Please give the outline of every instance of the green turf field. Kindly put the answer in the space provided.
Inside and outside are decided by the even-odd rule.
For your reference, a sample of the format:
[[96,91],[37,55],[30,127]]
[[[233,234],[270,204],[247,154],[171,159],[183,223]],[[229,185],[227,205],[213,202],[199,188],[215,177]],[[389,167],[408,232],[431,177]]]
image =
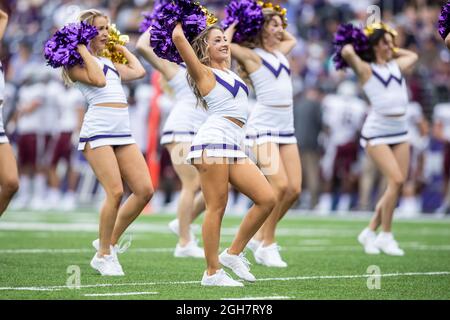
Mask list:
[[[405,257],[373,256],[365,255],[356,240],[357,233],[365,226],[367,218],[318,217],[290,215],[280,225],[278,240],[282,248],[282,256],[290,267],[283,269],[266,268],[255,264],[253,256],[248,252],[252,272],[259,280],[255,283],[246,283],[244,288],[206,288],[199,285],[205,264],[202,259],[177,259],[172,256],[177,238],[167,229],[167,223],[175,216],[169,215],[141,216],[130,231],[133,236],[132,247],[119,257],[126,276],[117,278],[99,276],[88,264],[94,253],[90,242],[97,237],[97,214],[93,212],[62,213],[8,212],[0,221],[0,299],[236,299],[246,298],[269,299],[450,299],[450,220],[402,220],[395,223],[395,236],[406,253]],[[221,248],[227,248],[240,221],[240,217],[226,216],[222,230]],[[367,271],[370,266],[376,266],[381,272],[381,278],[370,277]],[[69,288],[67,283],[75,285],[79,269],[81,287],[77,289]]]

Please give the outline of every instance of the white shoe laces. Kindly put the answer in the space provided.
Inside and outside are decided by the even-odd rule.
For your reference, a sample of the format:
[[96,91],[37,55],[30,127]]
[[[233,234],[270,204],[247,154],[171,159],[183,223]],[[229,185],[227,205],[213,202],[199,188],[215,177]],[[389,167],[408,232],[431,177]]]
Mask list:
[[250,270],[250,266],[251,264],[249,260],[245,257],[245,253],[243,252],[239,254],[239,257],[241,261],[244,265],[247,270]]

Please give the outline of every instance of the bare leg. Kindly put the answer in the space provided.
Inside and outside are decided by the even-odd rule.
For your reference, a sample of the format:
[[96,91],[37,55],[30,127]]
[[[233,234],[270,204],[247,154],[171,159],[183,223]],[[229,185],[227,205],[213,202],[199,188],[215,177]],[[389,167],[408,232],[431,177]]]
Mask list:
[[18,171],[16,161],[10,144],[6,143],[4,144],[0,144],[0,217],[6,209],[10,201],[19,188],[19,184]]

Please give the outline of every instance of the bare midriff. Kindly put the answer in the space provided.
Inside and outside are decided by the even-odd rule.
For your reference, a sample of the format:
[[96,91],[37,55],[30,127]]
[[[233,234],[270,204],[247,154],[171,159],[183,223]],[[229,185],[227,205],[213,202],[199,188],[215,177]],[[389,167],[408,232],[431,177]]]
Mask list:
[[224,117],[227,119],[231,121],[237,125],[242,128],[244,125],[245,124],[241,121],[235,118],[231,117]]
[[125,108],[128,107],[128,104],[118,103],[100,103],[102,104],[97,104],[93,106],[104,107],[121,108]]

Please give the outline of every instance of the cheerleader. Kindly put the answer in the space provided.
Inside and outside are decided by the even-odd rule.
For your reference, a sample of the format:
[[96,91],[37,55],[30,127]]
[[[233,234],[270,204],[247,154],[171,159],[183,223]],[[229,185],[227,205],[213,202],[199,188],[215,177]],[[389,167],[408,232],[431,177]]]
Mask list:
[[[82,124],[78,149],[82,151],[106,193],[106,199],[100,214],[99,239],[92,242],[98,251],[91,260],[91,266],[103,275],[112,276],[124,275],[122,268],[118,260],[117,255],[120,251],[117,243],[120,237],[131,223],[137,218],[154,193],[146,163],[131,134],[127,100],[122,85],[122,81],[130,81],[144,77],[145,71],[138,59],[123,46],[117,44],[115,49],[124,55],[129,64],[122,64],[114,63],[110,60],[99,56],[100,52],[104,49],[108,39],[109,27],[109,18],[98,10],[91,9],[80,13],[79,20],[96,27],[99,33],[89,44],[89,49],[83,45],[79,45],[78,50],[84,62],[84,66],[78,66],[63,69],[63,76],[68,84],[74,83],[81,91],[87,100],[89,105]],[[122,177],[133,192],[121,206],[123,192]]]
[[[205,286],[243,286],[243,284],[234,280],[221,268],[220,264],[231,269],[239,277],[248,281],[255,281],[255,277],[250,273],[249,262],[244,256],[243,251],[247,243],[263,223],[275,204],[275,198],[269,184],[255,164],[250,161],[241,149],[245,133],[243,127],[247,120],[248,88],[236,74],[229,70],[230,62],[230,46],[221,28],[214,25],[206,27],[190,44],[183,33],[182,25],[178,23],[172,34],[173,41],[187,67],[190,83],[199,102],[209,112],[209,117],[199,130],[193,141],[187,159],[196,166],[200,174],[200,182],[206,205],[206,210],[202,232],[207,268],[200,283]],[[230,247],[218,255],[221,223],[226,208],[229,183],[253,200],[254,204],[244,219]]]
[[193,212],[196,193],[200,188],[200,180],[198,172],[195,167],[185,161],[193,139],[199,128],[207,118],[205,110],[197,106],[196,98],[188,84],[186,76],[186,66],[182,64],[177,64],[158,57],[150,46],[150,28],[139,37],[137,48],[142,57],[152,65],[156,70],[160,72],[175,95],[175,103],[164,125],[161,139],[161,143],[170,153],[174,169],[181,181],[181,190],[177,212],[178,219],[173,221],[169,225],[170,229],[179,235],[179,240],[174,253],[174,257],[187,257],[204,258],[204,250],[199,247],[193,234],[190,230],[190,224],[202,211]]
[[[284,29],[284,16],[282,12],[271,8],[263,8],[264,23],[258,35],[249,43],[245,46],[232,43],[231,48],[232,56],[237,60],[240,66],[250,79],[256,93],[257,103],[250,115],[247,125],[246,144],[252,148],[258,164],[275,192],[277,203],[264,225],[250,242],[248,246],[253,252],[257,263],[270,267],[286,267],[287,263],[281,258],[275,236],[276,227],[278,223],[297,200],[300,194],[302,177],[300,156],[294,131],[293,100],[293,89],[289,63],[286,57],[296,44],[296,39]],[[227,29],[227,37],[232,38],[235,32],[237,21]]]
[[[0,61],[0,216],[3,214],[12,198],[17,191],[19,186],[18,179],[18,171],[15,157],[14,156],[13,151],[5,132],[4,127],[2,114],[3,112],[3,105],[5,94],[5,90],[4,69],[2,64]],[[8,19],[7,13],[0,8],[0,41],[1,41],[6,30]]]
[[[362,128],[360,143],[387,180],[387,188],[375,207],[375,213],[370,222],[368,227],[363,230],[358,237],[358,241],[362,244],[367,254],[377,254],[381,251],[389,255],[403,256],[404,252],[398,245],[392,233],[392,223],[394,210],[396,206],[400,191],[408,173],[410,153],[409,138],[407,128],[407,116],[408,94],[404,74],[409,69],[414,66],[418,58],[417,54],[408,50],[396,48],[394,44],[395,31],[383,24],[376,24],[366,28],[364,32],[368,39],[369,47],[367,54],[358,55],[353,44],[346,44],[341,51],[342,58],[354,70],[363,89],[372,106]],[[382,230],[377,236],[375,232],[381,226]]]

